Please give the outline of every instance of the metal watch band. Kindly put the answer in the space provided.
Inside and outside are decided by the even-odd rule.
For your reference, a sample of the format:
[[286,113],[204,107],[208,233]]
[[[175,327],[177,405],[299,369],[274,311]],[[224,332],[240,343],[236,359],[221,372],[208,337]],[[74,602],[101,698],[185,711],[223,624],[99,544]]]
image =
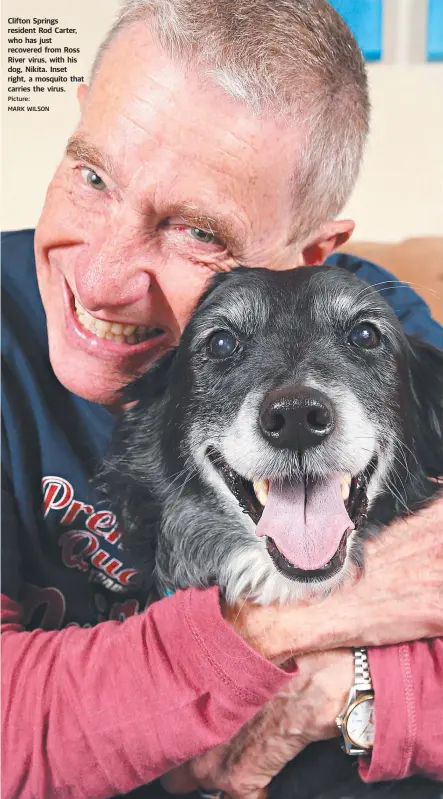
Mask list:
[[366,648],[358,648],[354,650],[354,661],[355,683],[354,687],[359,691],[367,692],[373,690],[369,667],[368,657]]
[[368,700],[373,700],[374,695],[370,673],[367,651],[365,648],[357,648],[353,650],[354,656],[354,684],[351,689],[347,703],[341,714],[337,717],[336,721],[343,737],[343,748],[346,754],[353,756],[367,755],[372,747],[369,746],[357,745],[350,736],[347,729],[347,723],[349,714],[360,702],[364,702]]

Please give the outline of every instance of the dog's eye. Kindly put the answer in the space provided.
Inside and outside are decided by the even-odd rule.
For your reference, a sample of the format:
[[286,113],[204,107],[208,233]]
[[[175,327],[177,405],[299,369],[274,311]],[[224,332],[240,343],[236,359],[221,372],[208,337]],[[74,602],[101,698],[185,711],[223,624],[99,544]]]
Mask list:
[[349,336],[349,342],[353,345],[365,349],[372,349],[376,347],[380,344],[380,333],[374,326],[366,322],[362,322],[355,327],[351,332]]
[[231,357],[235,352],[238,349],[239,343],[232,333],[225,331],[216,331],[209,340],[208,347],[211,356],[217,359],[225,359]]

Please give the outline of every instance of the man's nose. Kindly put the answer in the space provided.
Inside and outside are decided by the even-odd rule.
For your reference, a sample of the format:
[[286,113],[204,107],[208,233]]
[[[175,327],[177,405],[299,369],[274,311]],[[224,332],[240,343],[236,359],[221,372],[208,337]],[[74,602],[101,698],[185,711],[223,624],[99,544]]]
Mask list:
[[137,304],[145,304],[149,302],[149,293],[152,281],[150,265],[141,249],[122,237],[110,237],[96,249],[88,248],[83,254],[81,260],[76,263],[74,273],[75,285],[80,303],[90,312],[97,312],[106,308],[113,307],[133,306]]
[[280,449],[285,448],[300,452],[304,451],[323,442],[332,432],[334,428],[334,414],[332,404],[326,395],[315,389],[303,386],[295,386],[290,388],[278,389],[269,392],[264,399],[259,414],[259,421],[262,434],[269,443]]

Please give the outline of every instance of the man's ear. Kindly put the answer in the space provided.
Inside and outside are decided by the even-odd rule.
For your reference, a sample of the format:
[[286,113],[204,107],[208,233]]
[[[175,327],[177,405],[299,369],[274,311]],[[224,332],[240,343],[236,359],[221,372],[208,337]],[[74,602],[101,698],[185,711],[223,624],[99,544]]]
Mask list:
[[77,99],[80,109],[80,111],[82,111],[86,96],[88,92],[88,86],[83,83],[77,86]]
[[316,231],[302,244],[299,259],[298,266],[312,266],[322,264],[333,251],[342,245],[349,239],[353,232],[355,224],[352,220],[336,220],[327,222]]

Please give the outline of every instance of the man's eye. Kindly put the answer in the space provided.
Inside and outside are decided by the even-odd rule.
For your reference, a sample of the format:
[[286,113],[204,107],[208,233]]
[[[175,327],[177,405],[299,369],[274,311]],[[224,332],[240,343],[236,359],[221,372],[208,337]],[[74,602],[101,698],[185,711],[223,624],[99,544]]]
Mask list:
[[95,190],[102,191],[106,189],[106,185],[96,172],[89,168],[83,168],[82,171],[83,176],[88,186],[95,189]]
[[192,227],[189,229],[192,237],[201,243],[218,243],[216,236],[210,232],[204,230],[196,227]]

